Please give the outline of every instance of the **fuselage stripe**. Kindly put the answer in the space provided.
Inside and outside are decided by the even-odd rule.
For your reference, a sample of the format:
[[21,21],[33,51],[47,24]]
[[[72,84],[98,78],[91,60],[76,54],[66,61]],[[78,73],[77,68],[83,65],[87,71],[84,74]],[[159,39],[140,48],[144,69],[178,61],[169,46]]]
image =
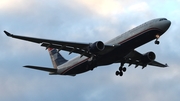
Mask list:
[[163,32],[163,31],[157,28],[150,28],[148,29],[143,31],[139,33],[134,35],[134,36],[128,38],[118,43],[118,44],[122,44],[138,36],[142,35],[142,34],[147,32],[151,30],[158,30],[162,32]]
[[68,68],[64,71],[60,74],[64,74],[78,65],[83,63],[87,61],[89,58],[88,58],[86,59],[85,59],[79,62],[72,66]]

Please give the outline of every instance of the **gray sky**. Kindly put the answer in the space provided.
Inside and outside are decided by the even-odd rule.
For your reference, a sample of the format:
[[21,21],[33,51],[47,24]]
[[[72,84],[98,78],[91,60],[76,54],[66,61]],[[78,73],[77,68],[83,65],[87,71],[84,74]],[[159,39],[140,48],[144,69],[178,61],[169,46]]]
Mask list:
[[[59,100],[64,101],[72,100],[81,101],[111,101],[115,100],[130,101],[130,100],[137,101],[179,101],[180,87],[180,53],[179,55],[180,49],[179,45],[180,41],[179,31],[180,27],[180,0],[48,0],[0,0],[0,44],[1,48],[0,53],[0,100],[5,101],[30,101],[34,100],[43,101],[55,101]],[[172,24],[170,28],[160,39],[160,45],[155,45],[153,41],[137,49],[140,52],[145,53],[149,51],[155,51],[157,58],[157,60],[164,63],[168,63],[169,67],[163,69],[149,66],[143,70],[140,68],[135,69],[134,66],[129,67],[123,77],[116,77],[115,72],[118,68],[120,64],[116,64],[100,67],[88,72],[73,77],[67,76],[49,76],[48,73],[24,68],[22,66],[30,64],[31,65],[36,65],[50,67],[52,66],[48,53],[44,48],[37,44],[14,39],[8,37],[2,32],[6,30],[15,34],[37,37],[68,41],[86,42],[87,43],[101,40],[105,42],[128,30],[149,20],[160,17],[164,17],[170,20]],[[67,52],[61,52],[69,60],[77,54],[73,54],[69,56]]]

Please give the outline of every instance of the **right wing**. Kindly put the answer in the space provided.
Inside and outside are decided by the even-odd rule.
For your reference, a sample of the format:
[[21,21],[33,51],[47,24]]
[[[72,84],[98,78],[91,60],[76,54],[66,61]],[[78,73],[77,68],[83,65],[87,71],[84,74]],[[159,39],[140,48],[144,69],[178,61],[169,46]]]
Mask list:
[[[137,66],[144,66],[144,64],[142,60],[143,55],[140,53],[134,50],[130,52],[125,58],[126,58],[128,59],[124,62],[131,64],[135,64]],[[156,61],[151,61],[151,62],[146,65],[148,65],[160,67],[165,68],[163,67],[168,67],[168,65],[167,64],[163,64]],[[129,59],[131,60],[128,60]]]
[[[14,35],[6,31],[4,31],[5,34],[10,37],[23,40],[32,42],[40,44],[41,42],[41,46],[48,48],[55,48],[61,50],[69,51],[70,55],[72,52],[75,53],[81,54],[81,56],[85,56],[90,57],[93,55],[91,54],[93,53],[89,52],[88,48],[90,44],[85,43],[69,42],[65,41],[61,41],[46,39],[38,38],[28,37],[24,36]],[[115,45],[105,45],[105,46],[104,50],[97,53],[97,55],[103,55],[114,49],[117,46]]]

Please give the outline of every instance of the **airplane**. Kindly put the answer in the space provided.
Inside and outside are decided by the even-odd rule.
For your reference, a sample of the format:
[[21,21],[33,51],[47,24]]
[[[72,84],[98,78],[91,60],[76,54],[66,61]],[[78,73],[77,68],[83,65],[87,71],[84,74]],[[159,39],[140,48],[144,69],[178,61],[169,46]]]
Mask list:
[[[119,69],[114,73],[118,76],[123,76],[124,72],[126,72],[126,67],[124,67],[124,63],[129,64],[128,66],[135,65],[135,68],[142,65],[142,69],[146,67],[148,65],[160,67],[165,68],[163,67],[168,67],[168,65],[155,61],[156,57],[155,53],[151,51],[147,52],[148,53],[142,54],[140,53],[135,50],[136,48],[153,40],[155,40],[155,44],[161,44],[158,40],[160,37],[162,35],[167,31],[171,24],[171,21],[170,21],[165,18],[156,18],[142,24],[112,39],[105,43],[101,41],[97,41],[93,43],[83,43],[75,42],[63,41],[47,39],[38,38],[16,35],[14,35],[6,31],[4,31],[5,34],[10,37],[23,40],[32,42],[40,44],[47,49],[50,55],[52,62],[54,68],[51,68],[39,66],[26,65],[23,67],[49,72],[49,75],[65,75],[74,76],[78,74],[86,72],[95,68],[99,66],[109,65],[115,63],[120,63]],[[68,51],[70,55],[72,53],[77,53],[81,55],[76,57],[75,58],[70,60],[66,60],[60,53],[61,50]]]

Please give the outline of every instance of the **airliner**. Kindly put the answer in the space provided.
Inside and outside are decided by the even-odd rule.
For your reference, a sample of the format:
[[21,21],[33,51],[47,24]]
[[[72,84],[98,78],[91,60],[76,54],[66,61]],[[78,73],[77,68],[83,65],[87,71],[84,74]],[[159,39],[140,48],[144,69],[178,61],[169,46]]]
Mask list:
[[[158,40],[160,37],[162,35],[167,31],[171,24],[171,22],[165,18],[157,18],[144,23],[112,39],[105,43],[101,41],[96,41],[93,43],[81,43],[77,42],[63,41],[47,39],[30,37],[17,35],[14,35],[6,31],[4,31],[5,34],[10,37],[23,40],[32,42],[40,44],[41,46],[46,48],[48,51],[50,55],[51,61],[52,59],[53,68],[51,68],[40,66],[25,65],[24,67],[49,72],[49,75],[65,75],[74,76],[78,74],[86,72],[95,68],[99,66],[109,65],[115,63],[120,63],[118,70],[114,73],[118,76],[123,76],[124,72],[126,72],[126,67],[124,67],[125,62],[129,66],[134,65],[135,67],[142,66],[142,69],[146,67],[148,65],[160,67],[165,68],[163,67],[168,67],[168,65],[155,61],[156,57],[155,53],[151,51],[147,52],[143,54],[140,53],[135,50],[136,48],[153,40],[154,40],[155,44],[161,44]],[[67,51],[70,53],[69,54],[73,53],[77,53],[80,55],[70,60],[66,60],[60,53],[61,50]]]

